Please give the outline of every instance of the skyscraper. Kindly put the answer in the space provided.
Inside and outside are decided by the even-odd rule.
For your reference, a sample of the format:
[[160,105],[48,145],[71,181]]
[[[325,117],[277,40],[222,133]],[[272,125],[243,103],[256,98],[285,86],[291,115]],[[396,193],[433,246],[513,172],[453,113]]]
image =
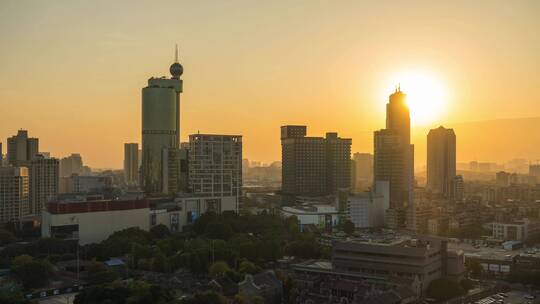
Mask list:
[[[189,159],[188,163],[189,169],[189,186],[192,192],[197,196],[211,197],[215,199],[215,205],[209,209],[219,213],[223,210],[229,210],[233,209],[238,211],[242,184],[242,136],[236,135],[193,134],[189,136],[189,151],[188,155]],[[226,201],[225,199],[230,202],[233,197],[234,208],[220,206]]]
[[390,207],[387,213],[389,219],[387,224],[392,228],[404,228],[415,229],[413,189],[414,171],[414,146],[410,144],[410,117],[408,105],[406,103],[406,96],[398,87],[394,93],[389,97],[389,102],[386,107],[386,129],[379,130],[374,133],[374,181],[376,185],[378,181],[385,181],[389,182],[390,190]]
[[17,135],[11,137],[7,139],[7,155],[8,163],[13,166],[20,166],[27,165],[39,152],[39,140],[36,138],[29,138],[27,130],[19,130]]
[[0,223],[6,223],[12,221],[20,221],[22,217],[29,213],[29,184],[28,169],[25,167],[0,167]]
[[453,129],[447,129],[441,126],[438,128],[430,130],[427,136],[427,188],[431,190],[433,193],[438,194],[448,199],[452,198],[453,194],[453,188],[452,184],[456,175],[456,137]]
[[306,126],[297,126],[289,125],[281,127],[282,161],[282,192],[289,195],[302,195],[315,196],[331,194],[337,194],[339,189],[349,189],[351,182],[351,164],[350,157],[352,140],[338,137],[338,133],[328,132],[325,137],[306,137]]
[[142,185],[145,192],[153,194],[159,193],[163,193],[164,188],[163,181],[163,170],[164,166],[163,155],[169,155],[168,150],[178,150],[179,146],[180,126],[180,94],[182,91],[182,81],[180,78],[183,72],[183,68],[178,61],[178,53],[176,49],[175,61],[170,68],[171,78],[150,78],[148,81],[148,86],[142,89]]
[[137,143],[124,143],[124,175],[125,181],[127,185],[138,185],[138,179],[139,175],[138,174],[139,169],[138,162],[139,164],[138,155],[138,151],[139,151]]
[[57,197],[59,189],[59,160],[55,158],[46,158],[43,156],[38,154],[30,163],[29,167],[30,209],[30,213],[37,215],[41,214],[41,211],[47,202]]

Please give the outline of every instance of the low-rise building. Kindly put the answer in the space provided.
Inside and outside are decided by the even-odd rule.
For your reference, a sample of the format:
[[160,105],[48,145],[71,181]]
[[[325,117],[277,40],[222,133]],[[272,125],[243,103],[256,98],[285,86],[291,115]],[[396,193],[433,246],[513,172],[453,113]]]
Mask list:
[[339,221],[339,213],[337,209],[333,206],[329,205],[314,205],[305,204],[292,207],[286,206],[281,208],[281,214],[286,217],[296,216],[302,229],[305,225],[314,225],[322,229],[329,230],[334,226],[338,225]]
[[76,239],[82,245],[100,242],[106,239],[114,232],[133,227],[137,227],[144,230],[149,230],[149,205],[147,200],[72,200],[68,201],[57,201],[48,203],[42,214],[42,237],[51,237],[65,239]]
[[169,230],[174,232],[181,231],[183,227],[194,223],[196,219],[206,212],[212,212],[220,214],[226,211],[236,212],[236,204],[237,200],[235,196],[213,197],[208,197],[187,195],[171,199],[160,200],[155,202],[151,201],[152,207],[149,213],[150,227],[162,224],[169,228]]
[[508,222],[498,222],[492,223],[492,236],[494,239],[506,241],[525,241],[531,239],[536,238],[540,236],[540,223],[539,223],[526,218],[518,221]]
[[350,194],[347,199],[347,218],[352,222],[353,222],[356,228],[361,228],[382,227],[385,223],[385,210],[389,208],[389,203],[383,194],[377,194],[370,192],[363,192],[365,193]]

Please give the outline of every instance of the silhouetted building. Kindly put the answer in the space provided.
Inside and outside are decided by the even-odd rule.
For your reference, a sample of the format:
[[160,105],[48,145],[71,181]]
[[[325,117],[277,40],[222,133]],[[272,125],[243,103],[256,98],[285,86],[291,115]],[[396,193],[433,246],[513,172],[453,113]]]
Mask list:
[[[163,173],[163,169],[168,167],[168,159],[164,161],[163,156],[176,153],[176,151],[170,152],[168,150],[178,150],[180,142],[179,138],[180,132],[180,94],[182,91],[182,81],[180,78],[183,72],[183,68],[178,62],[177,56],[175,61],[170,68],[171,78],[150,78],[148,81],[148,86],[142,89],[142,185],[145,192],[150,194],[167,193],[168,191],[167,186],[164,186]],[[178,177],[171,177],[168,179],[175,179]]]
[[41,214],[42,209],[49,200],[56,198],[59,188],[59,160],[55,158],[46,158],[41,155],[37,155],[30,163],[29,167],[30,209],[30,213],[37,215]]
[[137,143],[124,143],[124,175],[125,181],[127,185],[137,185],[139,176],[139,155],[138,151],[139,151]]
[[13,166],[20,166],[27,165],[39,152],[39,140],[36,138],[29,138],[27,130],[19,130],[16,136],[13,136],[7,139],[7,155],[8,163]]
[[415,214],[413,194],[414,168],[414,146],[410,144],[410,118],[409,111],[406,101],[406,95],[397,88],[395,92],[390,96],[387,106],[386,129],[379,130],[374,133],[374,182],[381,181],[388,181],[390,188],[390,207],[387,211],[387,225],[391,228],[404,228],[415,229],[416,225],[414,219]]
[[500,171],[496,173],[496,184],[499,186],[509,186],[510,184],[510,178],[511,174],[507,172],[504,171]]
[[282,189],[283,193],[291,195],[303,195],[314,196],[332,194],[337,194],[338,190],[343,189],[349,189],[351,185],[351,161],[350,157],[352,140],[338,137],[337,133],[327,133],[325,138],[321,137],[306,137],[306,126],[293,126],[289,125],[281,127],[282,161]]
[[453,192],[452,184],[456,175],[456,137],[453,129],[447,129],[441,126],[439,128],[430,130],[427,137],[427,188],[431,190],[434,193],[439,194],[448,199],[452,198]]
[[29,182],[28,169],[25,167],[13,167],[9,166],[7,167],[0,167],[0,223],[15,222],[20,222],[21,218],[29,213]]
[[236,135],[193,134],[189,136],[189,151],[188,155],[189,179],[189,189],[197,196],[215,197],[216,208],[215,212],[219,213],[223,210],[229,210],[231,209],[221,207],[222,197],[234,197],[236,205],[235,210],[238,211],[238,207],[242,184],[242,136]]

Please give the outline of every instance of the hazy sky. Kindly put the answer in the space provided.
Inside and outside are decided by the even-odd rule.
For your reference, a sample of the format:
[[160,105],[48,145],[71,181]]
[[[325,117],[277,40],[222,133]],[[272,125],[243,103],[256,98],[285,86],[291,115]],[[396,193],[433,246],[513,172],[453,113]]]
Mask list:
[[[337,131],[343,136],[353,138],[353,151],[372,151],[372,131],[384,127],[384,105],[395,75],[413,70],[426,71],[445,87],[447,102],[446,111],[429,124],[450,126],[456,122],[540,115],[540,1],[257,1],[0,1],[0,142],[21,128],[28,129],[31,136],[39,137],[41,150],[60,157],[73,152],[81,153],[85,162],[93,167],[122,167],[123,142],[140,142],[141,90],[149,77],[166,75],[173,59],[175,42],[180,46],[180,60],[184,67],[184,92],[181,98],[181,138],[187,141],[187,135],[198,131],[208,133],[240,134],[244,136],[244,155],[252,160],[270,161],[280,159],[279,126],[285,124],[307,124],[309,135],[322,135],[327,131]],[[461,153],[457,160],[468,160],[472,156]],[[425,141],[424,133],[416,137]]]

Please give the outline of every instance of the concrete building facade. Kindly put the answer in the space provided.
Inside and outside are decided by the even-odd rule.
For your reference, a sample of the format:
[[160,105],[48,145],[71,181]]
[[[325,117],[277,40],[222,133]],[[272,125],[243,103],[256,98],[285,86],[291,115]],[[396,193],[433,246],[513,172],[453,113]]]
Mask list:
[[42,210],[50,200],[55,199],[58,194],[59,188],[59,160],[55,158],[46,158],[41,155],[37,155],[30,163],[29,168],[30,207],[30,213],[36,215],[40,215]]
[[390,207],[387,212],[391,220],[387,220],[390,228],[407,228],[413,230],[416,228],[415,220],[414,195],[413,189],[414,175],[414,146],[410,144],[410,118],[409,109],[406,102],[406,96],[398,87],[395,92],[389,97],[389,102],[386,108],[386,129],[379,130],[374,133],[374,182],[381,181],[385,181],[389,182],[390,192]]
[[163,193],[163,159],[164,151],[173,150],[178,150],[180,142],[180,94],[183,89],[183,83],[180,77],[183,72],[183,68],[178,62],[178,57],[170,68],[172,78],[150,78],[148,81],[148,86],[142,89],[142,185],[145,192],[149,194],[154,194]]
[[441,126],[440,127],[429,131],[427,138],[427,188],[436,194],[438,194],[445,198],[450,199],[453,197],[453,182],[456,175],[456,136],[453,129],[447,129]]
[[188,171],[189,179],[189,187],[193,194],[198,196],[222,198],[223,197],[234,197],[236,201],[236,206],[235,210],[238,211],[239,199],[241,195],[242,179],[242,136],[234,135],[196,134],[189,135]]
[[138,147],[138,143],[125,143],[124,146],[124,163],[123,163],[125,184],[130,185],[138,185],[139,181],[139,160],[138,153],[139,149]]
[[35,138],[29,138],[27,130],[19,130],[17,135],[11,137],[7,139],[7,156],[8,164],[15,166],[20,166],[27,165],[39,152],[39,139]]
[[42,215],[42,237],[51,237],[65,239],[77,239],[80,245],[100,242],[106,239],[114,232],[133,227],[137,227],[147,231],[149,230],[149,210],[148,201],[144,200],[98,200],[94,201],[76,201],[54,202],[48,203]]
[[327,133],[325,137],[306,137],[307,126],[298,126],[288,125],[281,127],[282,163],[282,192],[288,195],[300,195],[315,196],[333,194],[337,194],[339,190],[350,189],[351,185],[351,148],[352,140],[338,137],[337,133],[331,132]]
[[29,213],[29,182],[28,169],[25,167],[0,167],[0,223],[17,222],[21,221],[22,218]]

